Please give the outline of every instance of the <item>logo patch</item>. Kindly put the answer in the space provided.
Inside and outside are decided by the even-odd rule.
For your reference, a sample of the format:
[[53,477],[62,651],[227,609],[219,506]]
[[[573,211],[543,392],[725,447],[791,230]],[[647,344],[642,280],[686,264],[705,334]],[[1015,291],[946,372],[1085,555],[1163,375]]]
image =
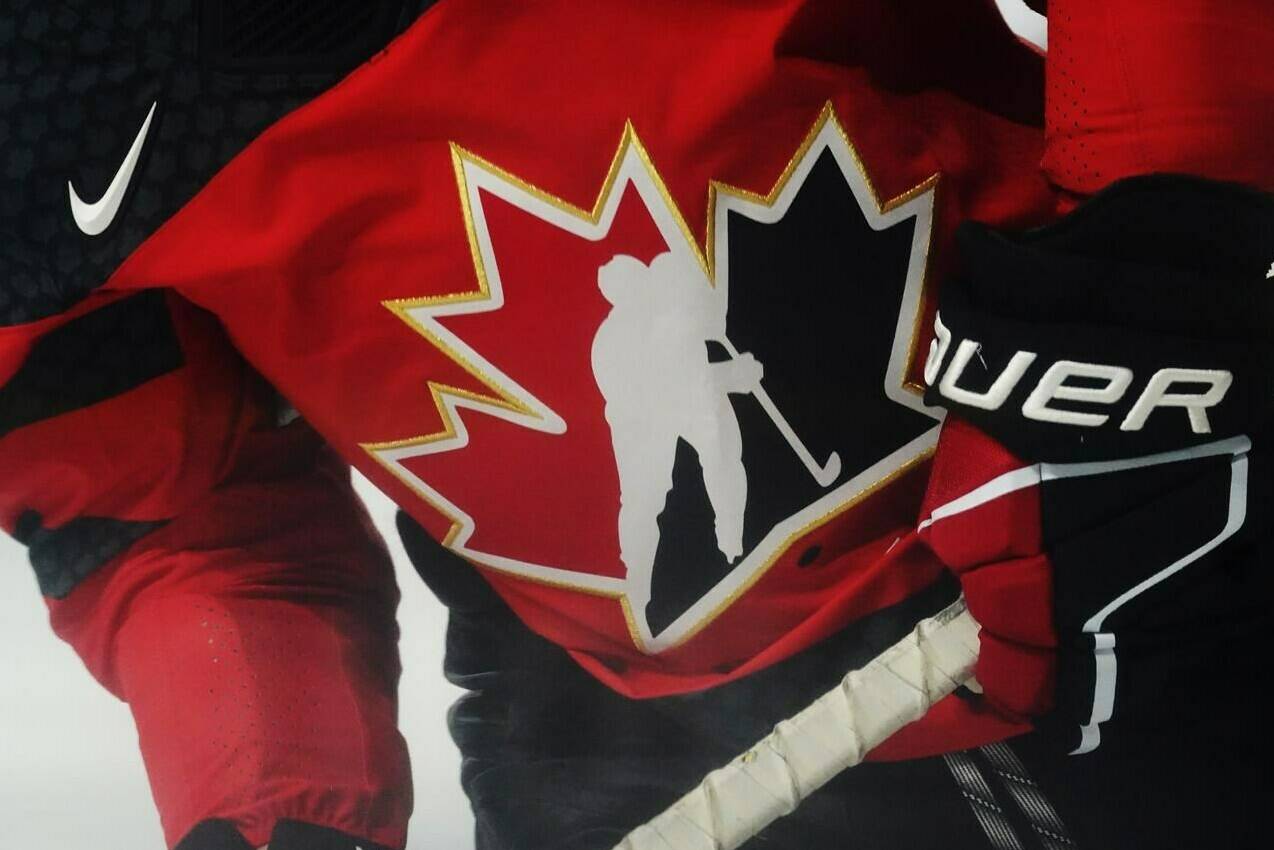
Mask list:
[[650,654],[678,645],[720,613],[792,547],[929,455],[941,412],[925,406],[909,378],[921,325],[936,176],[894,200],[882,203],[829,104],[766,195],[714,183],[709,188],[706,245],[699,244],[630,124],[590,211],[574,206],[453,144],[453,157],[474,259],[477,287],[449,295],[389,302],[385,305],[448,358],[450,372],[428,384],[444,428],[421,436],[363,445],[370,455],[451,522],[443,544],[478,565],[525,579],[615,598],[624,606],[634,644]]
[[142,153],[149,130],[157,108],[157,101],[151,106],[125,157],[102,197],[91,205],[81,199],[70,180],[67,185],[71,212],[77,226],[85,235],[96,236],[104,232],[114,220],[126,194],[135,169]]

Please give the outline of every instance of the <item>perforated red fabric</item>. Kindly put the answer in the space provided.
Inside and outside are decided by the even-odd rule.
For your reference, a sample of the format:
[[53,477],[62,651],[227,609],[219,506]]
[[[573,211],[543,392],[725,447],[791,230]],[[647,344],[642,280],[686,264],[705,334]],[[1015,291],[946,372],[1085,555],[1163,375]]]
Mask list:
[[1043,165],[1053,183],[1077,195],[1090,195],[1119,178],[1153,172],[1186,173],[1245,183],[1265,189],[1274,188],[1274,75],[1274,29],[1267,24],[1272,11],[1268,0],[1228,0],[1223,4],[1202,0],[1176,0],[1170,3],[1148,3],[1143,0],[1053,0],[1049,5],[1049,56],[1046,65],[1046,117],[1047,145]]

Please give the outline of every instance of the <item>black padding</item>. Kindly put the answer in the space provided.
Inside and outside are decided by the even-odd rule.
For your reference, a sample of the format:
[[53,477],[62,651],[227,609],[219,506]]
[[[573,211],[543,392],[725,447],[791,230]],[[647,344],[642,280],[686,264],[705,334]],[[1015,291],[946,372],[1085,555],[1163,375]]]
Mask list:
[[269,845],[270,850],[389,850],[382,845],[375,844],[329,828],[293,820],[281,820],[275,825]]
[[[270,850],[391,850],[383,845],[373,843],[329,828],[294,820],[285,819],[277,822],[272,832],[268,846]],[[175,846],[173,850],[254,850],[229,820],[211,819],[202,822],[193,829]]]
[[83,580],[144,536],[165,523],[161,522],[140,522],[97,517],[83,517],[72,520],[55,529],[44,529],[41,515],[35,511],[27,511],[18,519],[13,537],[29,548],[29,558],[36,575],[40,590],[44,596],[58,599],[65,598]]
[[197,825],[175,846],[173,850],[254,850],[229,821],[223,820],[206,820]]
[[471,564],[437,542],[409,515],[400,510],[397,515],[397,528],[410,561],[426,584],[438,599],[450,609],[466,611],[504,609],[504,603],[477,570]]
[[303,71],[341,69],[375,52],[392,37],[406,8],[414,6],[417,15],[424,4],[414,0],[224,0],[218,3],[203,3],[203,32],[204,60],[209,66],[230,70],[276,70]]
[[27,425],[60,415],[115,397],[182,366],[184,359],[162,292],[152,291],[122,300],[71,321],[39,339],[14,375],[0,389],[0,436]]

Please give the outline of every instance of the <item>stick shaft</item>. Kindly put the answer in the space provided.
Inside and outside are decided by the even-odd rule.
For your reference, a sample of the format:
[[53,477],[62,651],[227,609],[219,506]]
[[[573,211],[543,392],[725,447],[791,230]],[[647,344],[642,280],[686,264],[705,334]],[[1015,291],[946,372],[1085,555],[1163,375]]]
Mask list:
[[[839,463],[820,464],[763,387],[758,384],[752,392],[753,395],[805,467],[820,485],[827,486],[839,475]],[[722,336],[718,340],[732,359],[739,358],[739,351],[728,338]]]
[[852,671],[833,689],[793,717],[780,723],[769,736],[725,766],[709,774],[700,785],[659,816],[630,833],[614,850],[734,850],[776,819],[793,811],[801,801],[843,770],[861,762],[867,753],[906,725],[920,718],[935,703],[971,677],[978,650],[978,626],[961,599],[931,618],[921,621],[913,632],[859,670]]

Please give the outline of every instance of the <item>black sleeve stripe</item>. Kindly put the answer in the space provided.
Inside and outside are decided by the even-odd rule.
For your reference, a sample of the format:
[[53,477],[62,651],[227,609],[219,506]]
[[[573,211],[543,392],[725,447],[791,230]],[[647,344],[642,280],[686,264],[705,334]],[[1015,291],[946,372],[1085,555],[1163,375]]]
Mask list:
[[40,590],[45,597],[64,599],[82,581],[144,536],[165,523],[159,522],[142,522],[93,517],[79,517],[55,529],[44,529],[41,515],[35,511],[27,511],[19,518],[14,533],[15,539],[28,547],[29,560],[35,572]]
[[72,320],[38,340],[14,376],[0,390],[0,437],[22,427],[107,400],[181,367],[185,362],[163,293],[155,291],[128,298]]

